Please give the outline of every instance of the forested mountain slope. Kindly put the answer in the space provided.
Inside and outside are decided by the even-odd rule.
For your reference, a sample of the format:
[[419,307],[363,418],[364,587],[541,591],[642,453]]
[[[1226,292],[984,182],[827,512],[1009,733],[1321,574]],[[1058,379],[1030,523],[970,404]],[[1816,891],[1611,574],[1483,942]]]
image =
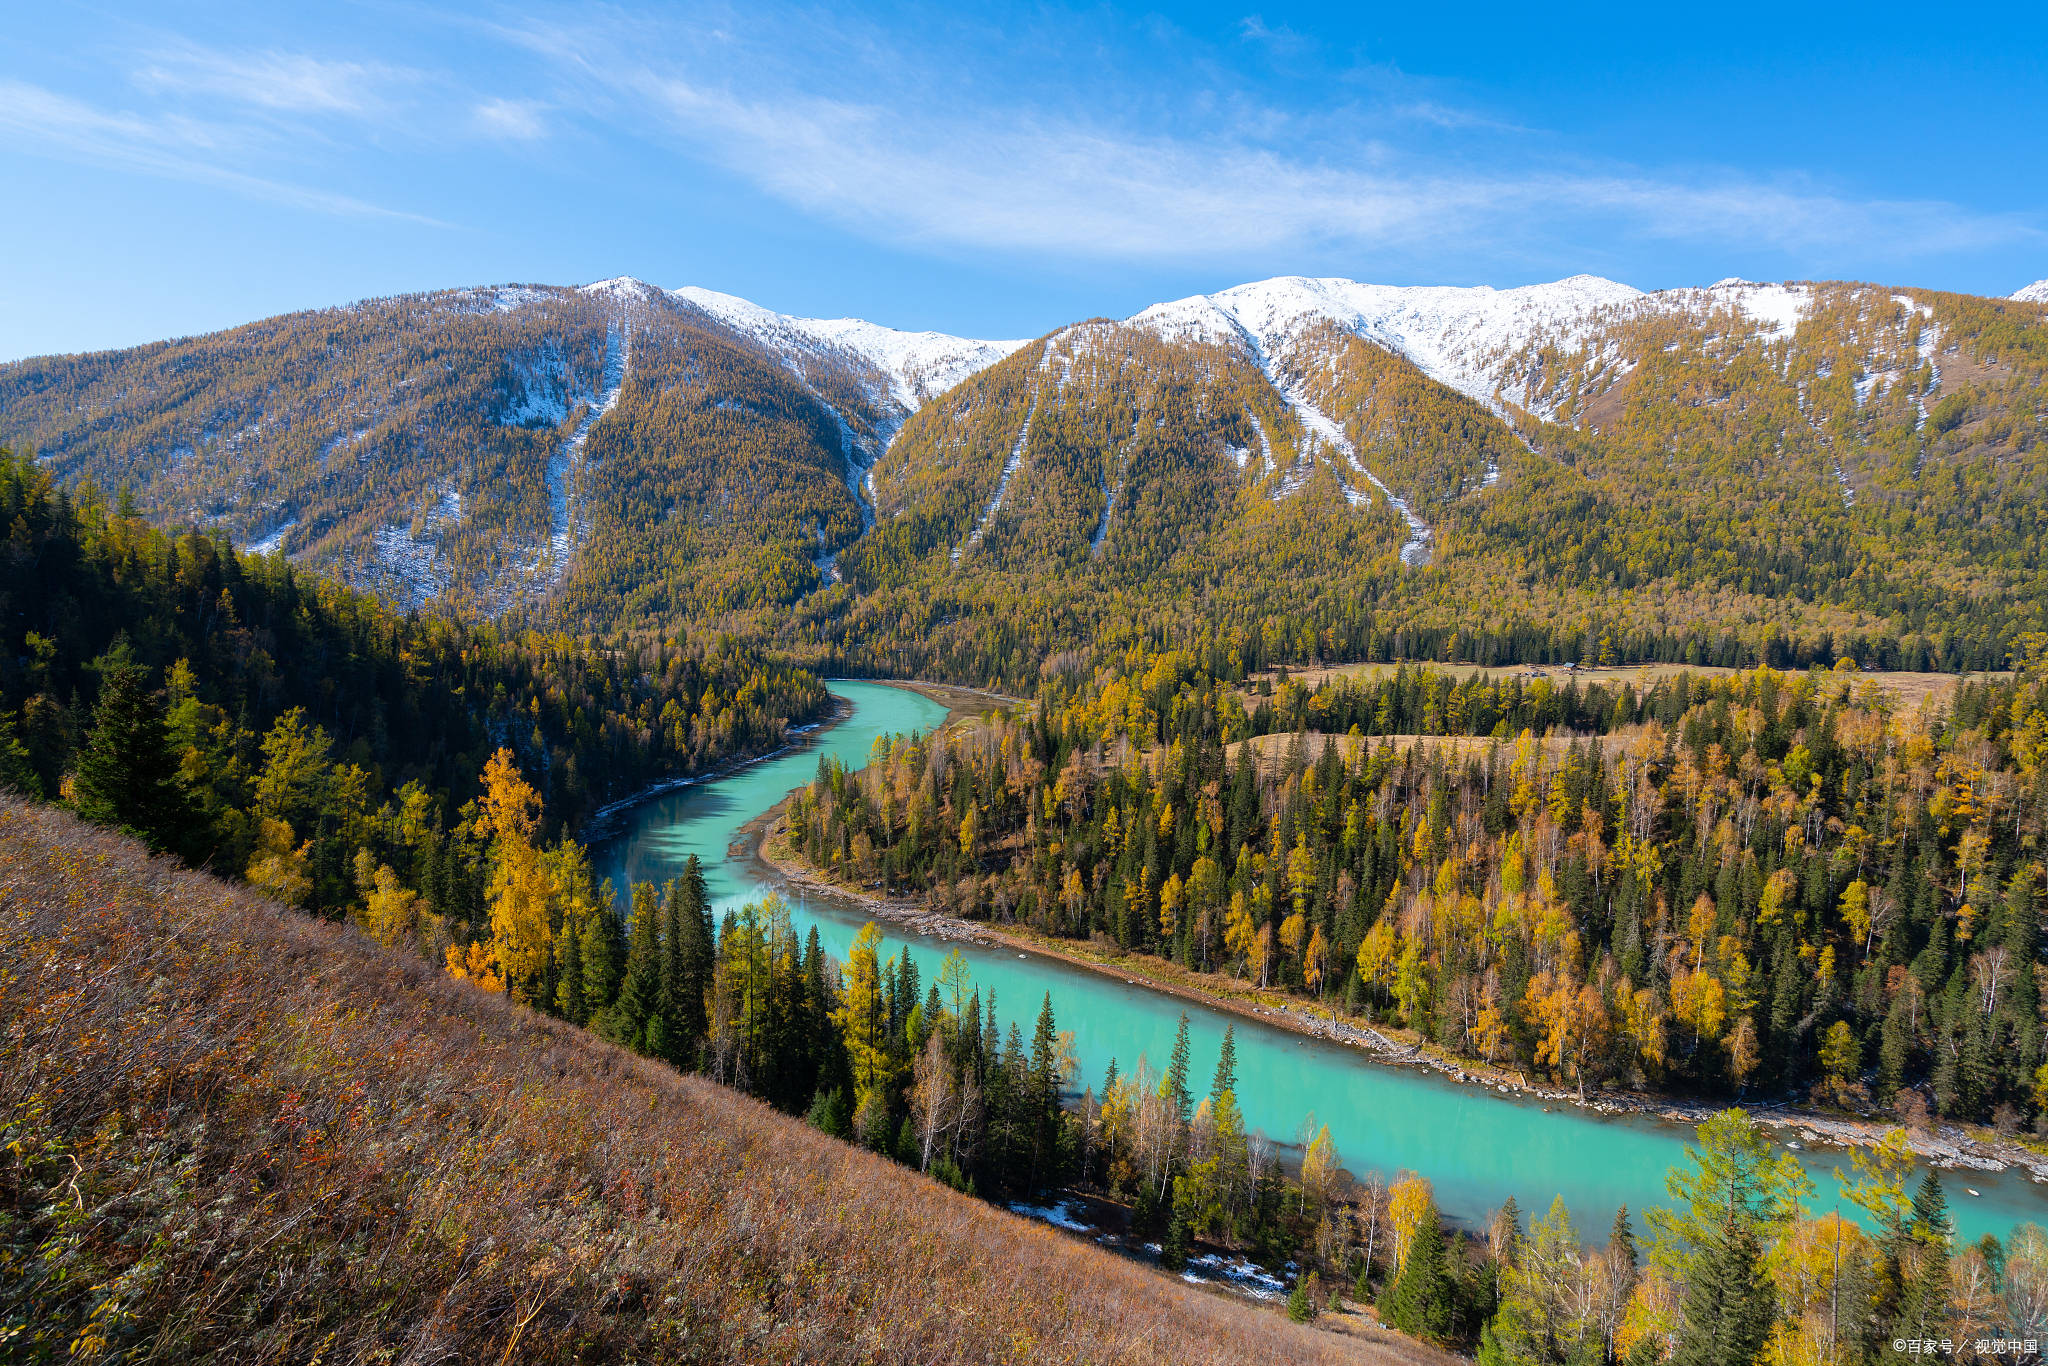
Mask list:
[[1024,345],[786,317],[726,295],[614,281],[595,286],[457,291],[278,319],[215,337],[0,367],[0,427],[34,443],[59,477],[131,485],[149,516],[216,523],[409,601],[535,616],[580,628],[708,626],[796,650],[820,670],[929,673],[1021,686],[1052,656],[1178,645],[1225,672],[1302,659],[1629,660],[2000,669],[2025,633],[2048,627],[2042,559],[2048,336],[2042,304],[1858,284],[1725,282],[1650,293],[1584,276],[1521,289],[1391,288],[1338,279],[1279,278],[1071,326]]
[[1442,1359],[1398,1340],[1370,1344],[1293,1325],[1278,1313],[1200,1291],[963,1195],[708,1081],[632,1055],[340,927],[303,917],[245,890],[149,860],[139,844],[0,794],[0,979],[0,1337],[10,1362],[501,1361],[1305,1363]]
[[63,480],[130,488],[141,509],[160,522],[218,527],[254,549],[278,550],[406,603],[437,599],[490,614],[540,604],[614,618],[622,611],[724,610],[742,602],[783,598],[818,583],[816,559],[856,537],[865,523],[857,478],[923,394],[1013,346],[780,316],[707,291],[666,292],[629,279],[575,288],[512,286],[406,296],[274,318],[222,333],[91,355],[47,357],[0,366],[0,427]]
[[830,699],[816,677],[718,636],[639,643],[505,630],[430,616],[399,617],[378,600],[269,557],[247,557],[196,531],[173,537],[91,499],[75,501],[40,468],[0,450],[0,678],[0,787],[71,800],[77,809],[211,868],[248,875],[295,904],[334,915],[369,891],[365,876],[394,870],[451,942],[473,937],[482,918],[486,870],[471,801],[485,758],[503,747],[533,774],[553,828],[580,825],[599,808],[656,783],[777,748],[795,725],[824,718]]

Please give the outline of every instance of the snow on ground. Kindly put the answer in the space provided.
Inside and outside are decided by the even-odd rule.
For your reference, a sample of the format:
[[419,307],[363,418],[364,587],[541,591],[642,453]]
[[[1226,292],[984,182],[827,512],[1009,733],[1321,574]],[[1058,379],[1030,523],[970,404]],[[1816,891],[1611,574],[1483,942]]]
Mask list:
[[1190,1258],[1182,1277],[1191,1282],[1222,1282],[1260,1299],[1278,1299],[1285,1296],[1286,1282],[1243,1257],[1226,1257],[1214,1252]]
[[989,341],[963,338],[935,332],[907,332],[852,318],[826,320],[783,315],[735,296],[693,286],[668,292],[674,297],[699,308],[727,326],[757,340],[789,361],[824,350],[849,354],[878,370],[887,385],[886,393],[871,396],[888,401],[906,413],[1022,347],[1027,340]]
[[444,487],[433,506],[419,519],[420,531],[416,536],[409,524],[382,525],[372,533],[373,554],[370,577],[371,585],[408,607],[420,606],[436,597],[450,586],[447,574],[440,563],[441,529],[461,523],[464,513],[464,499],[458,491]]
[[551,337],[533,354],[525,356],[507,356],[507,364],[518,387],[516,397],[499,418],[500,424],[509,427],[555,427],[565,420],[575,404],[590,396],[577,388],[559,343]]
[[1731,277],[1706,288],[1680,288],[1661,291],[1650,297],[1658,306],[1696,309],[1718,307],[1730,308],[1744,315],[1773,341],[1791,338],[1812,301],[1812,289],[1798,285],[1761,284]]
[[287,520],[260,539],[248,543],[243,549],[245,555],[271,555],[279,550],[288,536],[300,524],[296,517]]
[[550,510],[550,534],[547,559],[542,577],[542,587],[547,592],[562,583],[580,530],[572,513],[575,480],[581,469],[584,446],[591,428],[615,407],[630,358],[631,328],[607,328],[604,391],[589,407],[574,432],[561,443],[550,458],[546,478]]
[[1039,401],[1039,391],[1034,388],[1031,404],[1012,449],[1000,474],[997,488],[964,545],[953,550],[950,559],[957,564],[966,550],[980,544],[988,525],[1003,503],[1012,480],[1021,466]]
[[1224,342],[1239,338],[1268,353],[1282,351],[1311,327],[1327,322],[1406,357],[1433,378],[1491,407],[1501,382],[1500,367],[1512,353],[1534,341],[1555,339],[1569,346],[1604,312],[1645,297],[1637,289],[1595,276],[1583,275],[1552,283],[1501,290],[1490,287],[1391,287],[1335,278],[1282,277],[1153,306],[1129,319],[1168,337]]
[[[1128,319],[1167,338],[1241,344],[1256,353],[1281,354],[1311,328],[1326,323],[1401,355],[1433,378],[1499,412],[1502,395],[1515,396],[1521,377],[1514,372],[1526,347],[1550,343],[1569,353],[1582,347],[1609,323],[1646,312],[1727,308],[1741,313],[1773,341],[1789,338],[1811,303],[1811,289],[1798,285],[1762,284],[1731,278],[1704,288],[1681,288],[1649,293],[1598,276],[1580,275],[1555,282],[1510,288],[1376,285],[1340,278],[1280,277],[1152,306]],[[1611,359],[1604,351],[1587,361],[1594,369]]]
[[1037,1206],[1021,1201],[1008,1204],[1011,1212],[1033,1219],[1045,1222],[1069,1231],[1080,1232],[1091,1231],[1094,1226],[1075,1217],[1069,1202],[1061,1201],[1048,1206]]
[[[1268,316],[1257,329],[1243,321],[1235,311],[1237,300],[1226,308],[1208,297],[1149,309],[1130,320],[1135,325],[1149,326],[1169,337],[1197,337],[1243,345],[1273,387],[1291,407],[1311,439],[1274,492],[1275,501],[1289,497],[1305,487],[1314,469],[1309,457],[1316,442],[1328,450],[1346,500],[1354,506],[1365,506],[1371,498],[1353,485],[1348,475],[1360,474],[1381,492],[1409,526],[1409,538],[1400,551],[1402,563],[1413,566],[1427,562],[1431,529],[1367,467],[1340,425],[1313,403],[1300,382],[1280,364],[1281,351],[1298,340],[1302,330],[1299,313],[1290,329],[1274,329]],[[1271,453],[1263,426],[1254,419],[1270,465]],[[1158,314],[1158,309],[1179,310],[1183,304],[1190,306],[1178,313]]]
[[549,288],[520,285],[500,286],[458,290],[452,295],[456,302],[476,305],[483,309],[500,312],[514,311],[529,304],[546,300],[553,293]]
[[2018,301],[2048,304],[2048,279],[2043,279],[2015,291],[2009,298]]

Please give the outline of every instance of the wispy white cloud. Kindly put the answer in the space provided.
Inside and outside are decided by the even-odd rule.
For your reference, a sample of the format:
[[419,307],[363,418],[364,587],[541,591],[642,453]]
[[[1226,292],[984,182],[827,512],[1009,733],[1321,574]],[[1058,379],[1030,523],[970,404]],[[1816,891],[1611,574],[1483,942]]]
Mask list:
[[492,98],[477,104],[473,111],[473,122],[478,129],[488,135],[518,141],[531,141],[547,136],[548,128],[544,115],[548,106],[538,101],[497,98]]
[[126,111],[106,110],[29,83],[0,79],[0,129],[8,133],[15,146],[47,156],[216,187],[254,199],[330,214],[397,219],[444,227],[431,218],[382,207],[351,196],[266,177],[237,167],[260,145],[261,138],[249,129],[175,115],[146,117]]
[[280,112],[361,115],[383,111],[391,89],[417,80],[417,72],[378,63],[327,60],[299,53],[272,51],[233,52],[182,42],[151,52],[134,74],[135,83],[146,92],[207,95]]
[[[1176,136],[1133,130],[1071,114],[937,102],[886,70],[896,53],[865,54],[878,78],[863,82],[849,69],[834,88],[881,91],[877,99],[834,98],[803,93],[803,73],[777,69],[760,44],[738,65],[729,30],[663,46],[637,28],[628,41],[606,27],[567,27],[508,33],[582,85],[590,115],[636,133],[648,128],[801,210],[836,219],[886,239],[1150,262],[1329,249],[1361,251],[1527,240],[1549,227],[1582,239],[1603,233],[1815,252],[1850,248],[1897,258],[2043,237],[2039,227],[2018,217],[1979,214],[1945,202],[1862,199],[1794,181],[1762,181],[1732,173],[1657,174],[1631,169],[1534,166],[1527,158],[1457,161],[1355,136],[1314,146],[1246,141],[1236,130],[1261,123],[1233,104],[1233,124]],[[1400,113],[1449,129],[1483,122],[1448,106],[1413,103]],[[1245,33],[1265,40],[1275,32],[1249,19]],[[744,66],[743,85],[719,74]]]
[[1417,99],[1393,105],[1391,112],[1398,118],[1431,125],[1446,130],[1481,130],[1507,132],[1527,132],[1525,127],[1472,110],[1429,99]]

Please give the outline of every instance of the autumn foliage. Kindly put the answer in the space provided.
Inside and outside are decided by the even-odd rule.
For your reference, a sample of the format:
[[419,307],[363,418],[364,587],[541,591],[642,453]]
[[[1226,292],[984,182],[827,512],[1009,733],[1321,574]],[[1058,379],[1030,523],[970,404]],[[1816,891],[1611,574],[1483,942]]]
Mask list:
[[700,1078],[687,1077],[447,976],[434,964],[162,860],[58,810],[0,798],[0,1342],[9,1361],[567,1362],[678,1359],[711,1362],[1319,1362],[1355,1359],[1368,1349],[1187,1287],[956,1193]]

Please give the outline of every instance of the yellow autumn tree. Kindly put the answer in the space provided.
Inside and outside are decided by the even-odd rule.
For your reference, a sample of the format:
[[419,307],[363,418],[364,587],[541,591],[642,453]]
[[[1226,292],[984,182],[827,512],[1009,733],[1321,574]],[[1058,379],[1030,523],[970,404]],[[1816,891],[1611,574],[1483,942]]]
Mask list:
[[293,905],[301,904],[310,890],[311,883],[306,868],[312,842],[295,845],[291,825],[280,819],[261,817],[259,827],[259,837],[255,854],[245,873],[249,881],[266,895]]
[[1428,1179],[1411,1172],[1399,1172],[1388,1190],[1388,1219],[1393,1258],[1393,1278],[1397,1278],[1404,1266],[1406,1255],[1422,1219],[1433,1214],[1435,1208],[1432,1184]]
[[549,914],[552,884],[533,841],[539,829],[540,796],[521,776],[510,750],[501,748],[488,761],[483,776],[484,796],[476,833],[490,838],[491,876],[488,891],[490,910],[489,954],[508,989],[516,1000],[529,1003],[552,956],[553,937]]
[[879,956],[882,934],[872,921],[860,930],[849,950],[841,980],[840,1005],[833,1013],[846,1041],[856,1089],[856,1113],[869,1103],[869,1096],[890,1083],[890,1068],[886,1050],[889,1021],[882,989]]

